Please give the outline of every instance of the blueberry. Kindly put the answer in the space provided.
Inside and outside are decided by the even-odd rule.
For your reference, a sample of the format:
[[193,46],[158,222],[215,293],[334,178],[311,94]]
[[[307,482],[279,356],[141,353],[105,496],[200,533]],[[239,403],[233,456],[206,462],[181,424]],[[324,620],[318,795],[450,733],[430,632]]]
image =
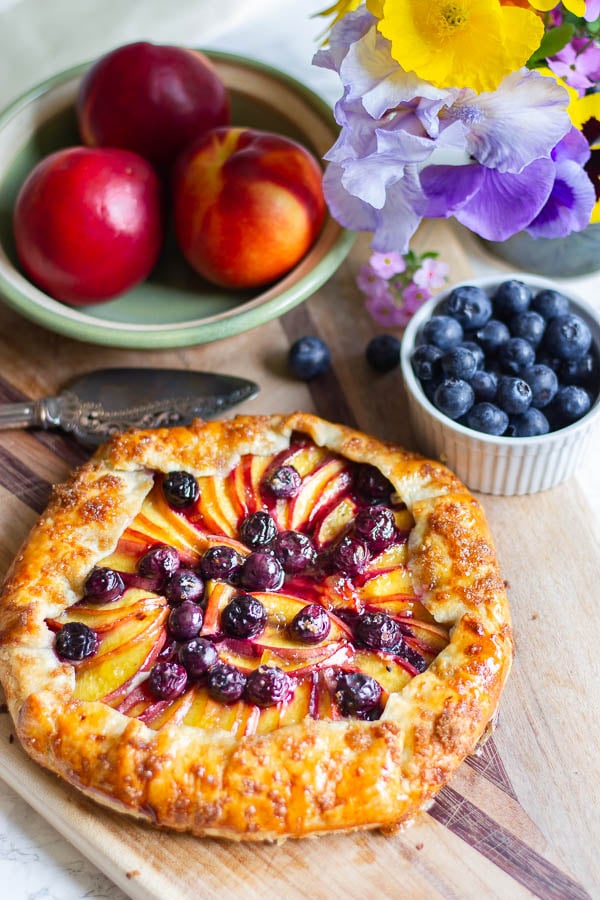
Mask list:
[[502,319],[508,319],[517,314],[527,310],[531,301],[532,293],[531,289],[521,281],[513,279],[502,283],[497,289],[492,298],[492,301],[495,317]]
[[239,535],[241,541],[251,548],[263,547],[270,543],[277,534],[277,526],[273,518],[266,512],[261,510],[251,514],[242,521],[239,528]]
[[57,633],[55,639],[55,651],[60,658],[75,661],[90,657],[97,652],[99,644],[98,638],[95,632],[85,624],[78,622],[68,622]]
[[360,464],[356,470],[354,482],[354,487],[359,497],[365,500],[373,502],[388,502],[394,489],[392,484],[382,472],[374,466],[367,464]]
[[537,293],[531,302],[531,309],[540,314],[544,319],[548,320],[557,316],[563,315],[569,312],[569,299],[562,294],[552,289],[544,289]]
[[147,551],[140,559],[138,563],[138,570],[139,574],[145,577],[157,577],[164,578],[172,575],[180,568],[180,560],[178,552],[174,547],[164,544],[156,544]]
[[399,623],[385,613],[378,612],[374,613],[366,613],[358,617],[355,627],[355,637],[358,644],[373,650],[390,651],[402,644],[402,633]]
[[468,349],[474,356],[476,360],[477,369],[483,369],[485,362],[485,354],[480,344],[473,340],[467,340],[458,346]]
[[92,602],[112,602],[118,599],[123,595],[125,588],[123,580],[119,573],[112,569],[107,567],[95,567],[88,576],[84,585],[84,589],[85,599]]
[[280,562],[285,572],[289,574],[296,574],[310,567],[315,563],[316,551],[312,540],[306,535],[293,530],[288,530],[279,533],[273,542],[272,546],[275,556]]
[[498,377],[494,372],[487,370],[477,370],[469,382],[474,392],[476,402],[489,402],[493,401],[496,395],[498,381]]
[[571,314],[565,314],[551,319],[547,326],[544,343],[545,349],[551,354],[562,360],[574,360],[586,355],[591,346],[592,336],[589,327],[581,317]]
[[342,715],[347,716],[362,716],[375,710],[381,704],[382,689],[379,683],[372,677],[361,672],[344,672],[338,676],[335,693],[335,699]]
[[166,583],[164,590],[165,595],[171,606],[175,606],[186,601],[191,601],[198,604],[202,599],[204,592],[204,582],[196,572],[191,569],[184,568],[180,568],[177,572],[170,576]]
[[442,350],[432,344],[422,344],[413,351],[411,358],[411,362],[413,370],[417,378],[422,381],[430,380],[440,375],[441,371],[440,360],[443,354]]
[[395,518],[391,509],[381,506],[369,506],[361,509],[356,513],[354,527],[356,536],[365,543],[369,551],[373,553],[379,553],[392,544],[396,538]]
[[511,335],[508,327],[505,323],[495,319],[491,319],[480,329],[476,333],[476,338],[486,354],[494,355],[500,348],[500,347],[507,343]]
[[500,347],[497,355],[500,363],[504,371],[517,375],[524,369],[534,364],[535,360],[535,351],[532,345],[524,339],[519,337],[514,337]]
[[546,326],[546,320],[537,312],[528,310],[513,317],[510,321],[510,329],[512,336],[522,338],[526,340],[535,348],[540,344],[544,334]]
[[147,683],[149,691],[154,698],[158,700],[173,700],[182,694],[186,689],[188,677],[186,669],[179,663],[172,661],[163,660],[156,663],[150,671]]
[[559,388],[554,401],[552,411],[561,426],[569,424],[579,419],[587,413],[591,406],[591,400],[589,394],[583,387],[570,385]]
[[308,381],[327,371],[330,367],[331,361],[329,348],[323,340],[316,336],[304,336],[293,343],[289,351],[288,362],[290,369],[297,378]]
[[202,626],[203,622],[203,613],[201,608],[196,604],[188,600],[186,600],[171,610],[167,622],[169,631],[175,640],[182,641],[187,641],[197,637]]
[[197,480],[191,473],[184,471],[172,471],[163,478],[162,485],[163,493],[168,504],[173,507],[179,509],[188,507],[194,504],[198,498],[199,494],[199,488]]
[[218,653],[213,643],[205,638],[197,637],[181,645],[178,652],[178,657],[179,661],[184,667],[191,678],[200,678],[205,675],[212,666],[215,665],[218,659]]
[[366,348],[366,358],[369,365],[378,372],[388,372],[398,366],[400,359],[400,341],[395,336],[387,334],[381,334],[373,337],[369,342]]
[[245,700],[262,708],[272,706],[285,701],[291,692],[292,685],[290,677],[282,670],[275,666],[261,665],[248,675],[245,690]]
[[256,551],[252,553],[247,557],[239,577],[240,585],[248,591],[278,591],[284,583],[284,570],[279,559],[269,553]]
[[319,643],[327,637],[330,631],[331,623],[330,618],[325,608],[318,603],[313,603],[302,608],[295,616],[290,624],[289,628],[290,634],[293,639],[305,644],[312,644]]
[[221,629],[229,636],[239,638],[251,638],[263,632],[267,621],[267,614],[264,606],[260,600],[249,594],[237,593],[225,607],[221,614]]
[[562,385],[577,385],[592,388],[598,383],[599,377],[597,359],[590,352],[575,360],[563,360],[559,361],[557,368],[559,379]]
[[208,549],[202,558],[200,564],[200,569],[203,577],[208,580],[218,580],[229,581],[234,580],[241,571],[244,561],[243,557],[233,548],[227,545],[214,545]]
[[366,544],[359,539],[350,535],[345,535],[332,550],[332,562],[335,570],[345,576],[350,577],[363,573],[369,562],[370,554]]
[[442,303],[441,308],[443,313],[456,319],[464,329],[476,329],[482,327],[491,318],[492,310],[492,305],[489,297],[481,288],[470,285],[465,285],[454,288]]
[[449,316],[443,315],[435,315],[428,320],[423,327],[421,335],[423,339],[423,343],[432,344],[443,351],[445,351],[461,343],[464,336],[463,329],[457,320]]
[[498,383],[497,396],[497,405],[503,410],[510,415],[515,415],[523,413],[531,405],[532,397],[532,391],[528,383],[521,378],[509,376],[501,376]]
[[209,669],[206,682],[208,691],[211,697],[216,700],[223,703],[232,703],[240,700],[243,694],[246,683],[246,676],[238,669],[234,666],[222,662],[218,662]]
[[530,386],[532,393],[532,398],[531,405],[536,408],[541,409],[548,405],[554,397],[558,389],[559,385],[558,379],[555,372],[547,366],[542,364],[535,364],[522,371],[521,376]]
[[291,465],[283,465],[269,473],[265,479],[264,484],[273,497],[287,499],[293,498],[299,493],[302,483],[302,479],[298,471]]
[[477,358],[469,349],[460,345],[445,352],[441,359],[441,364],[444,375],[448,378],[461,379],[467,381],[471,379],[477,370]]
[[474,392],[472,387],[466,381],[458,379],[446,379],[440,383],[434,394],[434,404],[439,410],[450,418],[457,419],[464,415],[473,404],[474,400]]
[[491,435],[502,435],[505,431],[509,421],[508,414],[497,406],[489,402],[481,402],[474,405],[467,414],[466,423],[469,428]]
[[537,408],[531,407],[523,413],[510,418],[510,435],[516,437],[526,437],[543,435],[549,432],[550,428],[548,420],[544,414]]

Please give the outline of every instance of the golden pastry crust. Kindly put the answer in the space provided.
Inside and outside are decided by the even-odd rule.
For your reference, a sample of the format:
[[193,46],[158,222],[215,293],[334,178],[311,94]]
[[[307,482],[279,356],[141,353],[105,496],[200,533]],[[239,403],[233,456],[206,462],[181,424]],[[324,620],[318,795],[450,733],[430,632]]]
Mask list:
[[[28,754],[97,801],[160,826],[235,839],[278,839],[318,833],[400,825],[424,808],[477,743],[493,715],[511,665],[513,648],[508,604],[489,530],[480,504],[446,467],[358,432],[303,413],[286,416],[239,417],[227,422],[196,422],[191,427],[122,434],[105,445],[54,496],[10,570],[0,605],[0,676],[20,740]],[[451,641],[427,669],[390,697],[380,720],[303,721],[265,734],[242,737],[181,725],[167,725],[156,731],[102,703],[74,699],[74,667],[57,659],[46,618],[55,617],[81,597],[83,583],[91,568],[112,550],[153,484],[153,473],[184,469],[197,476],[228,473],[244,454],[272,455],[287,447],[294,432],[306,433],[315,443],[356,462],[374,465],[385,474],[416,520],[408,542],[408,566],[422,603],[438,622],[450,626]]]

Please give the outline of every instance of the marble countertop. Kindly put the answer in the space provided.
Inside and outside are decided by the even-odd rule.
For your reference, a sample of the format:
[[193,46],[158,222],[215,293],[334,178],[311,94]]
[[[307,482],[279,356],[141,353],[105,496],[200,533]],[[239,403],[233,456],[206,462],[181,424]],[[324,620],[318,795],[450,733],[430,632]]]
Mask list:
[[[283,0],[220,0],[216,5],[213,0],[179,0],[174,5],[152,0],[125,5],[117,0],[19,0],[0,0],[0,107],[39,80],[70,65],[95,56],[116,45],[139,38],[208,47],[251,56],[278,67],[301,80],[332,102],[337,95],[337,78],[331,73],[311,67],[310,62],[322,24],[309,16],[327,4],[320,0],[304,0],[300,4]],[[12,790],[11,786],[0,781],[0,883],[9,886],[12,900],[100,900],[121,900],[125,895]],[[485,254],[474,239],[464,233],[460,236],[465,242],[475,275],[483,275],[505,269]],[[596,305],[600,296],[600,274],[566,281],[565,285]]]

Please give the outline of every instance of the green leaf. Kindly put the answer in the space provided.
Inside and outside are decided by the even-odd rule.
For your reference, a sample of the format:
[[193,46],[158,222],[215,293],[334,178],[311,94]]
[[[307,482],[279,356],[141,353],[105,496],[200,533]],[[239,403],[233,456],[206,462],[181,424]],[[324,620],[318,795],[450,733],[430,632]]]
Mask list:
[[555,55],[567,45],[573,37],[575,30],[572,24],[563,23],[562,25],[551,29],[546,32],[543,37],[539,47],[530,58],[527,64],[530,68],[540,64],[546,59]]

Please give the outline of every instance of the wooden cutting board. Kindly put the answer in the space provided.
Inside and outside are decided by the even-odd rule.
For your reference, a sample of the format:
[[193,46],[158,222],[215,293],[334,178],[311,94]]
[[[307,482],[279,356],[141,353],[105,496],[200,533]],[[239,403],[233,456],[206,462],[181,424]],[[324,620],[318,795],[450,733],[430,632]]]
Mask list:
[[[366,833],[271,845],[243,845],[158,832],[100,808],[31,762],[14,739],[9,715],[0,713],[0,775],[131,897],[161,900],[200,897],[297,898],[306,897],[515,898],[537,896],[549,900],[590,897],[600,884],[598,864],[598,805],[591,802],[600,781],[597,759],[600,746],[596,641],[600,635],[598,576],[600,517],[596,480],[591,466],[578,478],[550,492],[526,498],[483,498],[509,586],[517,643],[517,660],[501,704],[499,728],[478,755],[467,760],[430,809],[405,831],[392,835]],[[367,242],[361,238],[338,274],[307,303],[257,330],[211,345],[168,352],[137,352],[95,347],[50,334],[0,306],[0,403],[56,392],[68,378],[92,368],[115,365],[149,365],[216,370],[255,378],[262,386],[260,396],[243,407],[244,412],[283,412],[301,408],[413,447],[400,371],[378,375],[367,368],[363,347],[378,329],[365,313],[354,279],[359,265],[368,258]],[[2,575],[49,496],[50,487],[88,454],[61,434],[0,433],[0,571]],[[310,332],[321,335],[332,348],[333,371],[308,385],[295,381],[286,373],[286,354],[291,341]],[[450,264],[453,282],[470,274],[461,247],[448,225],[427,222],[417,237],[421,249],[437,249]]]

